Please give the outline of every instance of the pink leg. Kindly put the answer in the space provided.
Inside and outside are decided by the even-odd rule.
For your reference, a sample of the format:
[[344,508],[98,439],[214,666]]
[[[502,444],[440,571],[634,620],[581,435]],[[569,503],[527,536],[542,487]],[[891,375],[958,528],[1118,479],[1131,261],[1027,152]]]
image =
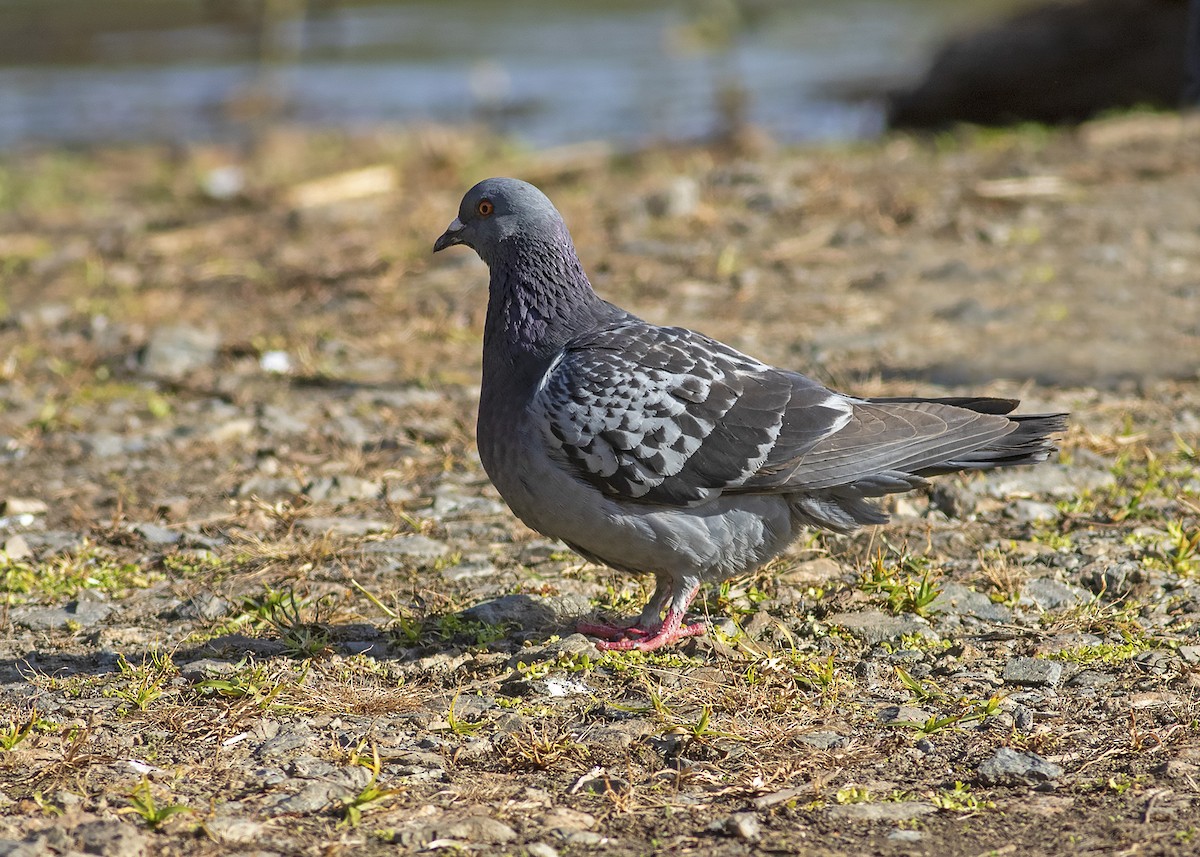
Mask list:
[[[600,650],[627,650],[652,651],[684,638],[705,633],[706,629],[704,623],[682,624],[688,607],[698,591],[700,585],[696,582],[672,597],[673,585],[668,579],[660,578],[655,594],[636,624],[628,628],[614,628],[610,626],[598,626],[611,633],[596,634],[606,639],[596,644]],[[669,597],[671,603],[661,624],[656,621],[663,604]]]
[[645,637],[650,632],[640,627],[636,624],[628,626],[604,623],[579,622],[576,626],[576,631],[587,636],[599,637],[605,640],[618,640],[625,639],[631,636]]
[[672,608],[668,610],[662,626],[658,631],[644,639],[622,639],[610,641],[602,641],[595,644],[599,650],[635,650],[649,652],[691,636],[701,635],[706,632],[706,627],[703,623],[683,624],[683,613]]

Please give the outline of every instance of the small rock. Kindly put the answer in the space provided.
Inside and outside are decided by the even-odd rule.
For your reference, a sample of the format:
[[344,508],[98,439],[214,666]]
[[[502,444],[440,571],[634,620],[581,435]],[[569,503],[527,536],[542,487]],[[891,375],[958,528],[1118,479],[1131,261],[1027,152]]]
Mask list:
[[555,596],[537,596],[525,594],[512,594],[478,604],[461,612],[464,618],[491,624],[512,624],[523,629],[543,629],[560,625],[590,611],[591,607],[587,597],[577,594],[567,594]]
[[27,559],[34,555],[26,539],[23,535],[18,534],[10,537],[4,542],[3,552],[8,561],[12,562]]
[[648,211],[655,217],[686,217],[692,215],[700,204],[700,184],[691,176],[678,176],[672,180],[665,190],[648,197],[646,203]]
[[1062,678],[1063,668],[1062,663],[1057,661],[1023,657],[1011,659],[1006,665],[1002,675],[1003,681],[1009,684],[1040,687],[1056,687]]
[[215,360],[220,341],[220,337],[216,330],[183,325],[156,328],[141,355],[141,368],[147,375],[170,380],[179,380],[194,370],[211,365]]
[[488,843],[495,844],[508,842],[516,838],[516,832],[509,826],[487,816],[468,816],[459,820],[440,822],[431,828],[436,835],[431,838],[455,840],[471,843]]
[[453,565],[448,565],[441,570],[442,577],[451,582],[458,582],[494,576],[498,571],[495,565],[487,560],[479,559],[474,559],[463,561]]
[[5,516],[32,515],[45,515],[48,511],[48,506],[44,501],[34,498],[8,497],[4,502],[2,511]]
[[260,840],[266,827],[263,823],[242,817],[219,815],[204,822],[204,830],[219,842],[225,844],[251,844]]
[[956,614],[965,614],[987,622],[1007,623],[1012,621],[1012,611],[992,601],[985,595],[957,582],[950,581],[944,584],[940,593],[930,606],[931,611],[952,616]]
[[237,165],[225,165],[208,170],[202,177],[200,184],[202,193],[210,199],[221,202],[229,201],[238,197],[245,191],[246,183],[246,177],[244,169]]
[[384,521],[361,518],[347,517],[314,517],[299,519],[296,524],[298,528],[311,534],[323,535],[328,534],[343,536],[358,536],[387,531],[394,529],[394,524]]
[[910,634],[917,634],[936,639],[928,623],[912,615],[893,616],[877,609],[853,613],[845,612],[832,615],[826,620],[829,624],[840,627],[869,645],[899,640],[903,636]]
[[133,531],[139,535],[149,544],[159,546],[173,545],[179,542],[181,538],[180,534],[165,527],[152,523],[142,523],[134,526]]
[[1091,595],[1081,588],[1060,582],[1051,578],[1037,578],[1027,582],[1023,589],[1023,595],[1033,600],[1038,607],[1045,611],[1059,610],[1081,605],[1091,600]]
[[373,499],[379,497],[382,492],[382,484],[351,475],[331,476],[319,477],[305,486],[304,493],[313,501],[350,502],[365,499]]
[[530,857],[559,857],[559,852],[555,848],[548,844],[540,842],[536,842],[525,846]]
[[1017,751],[1006,746],[998,749],[994,755],[979,766],[978,773],[980,780],[987,785],[1005,785],[1042,783],[1054,781],[1063,775],[1063,769],[1058,765],[1050,762],[1035,753]]
[[1177,651],[1179,655],[1185,663],[1192,665],[1200,664],[1200,645],[1185,645],[1180,647]]
[[69,602],[65,607],[31,607],[13,608],[12,619],[15,623],[33,630],[50,630],[66,628],[73,625],[83,628],[91,628],[104,622],[116,611],[116,607],[106,602],[86,599]]
[[875,822],[879,821],[892,822],[906,821],[936,812],[934,804],[918,801],[884,802],[848,804],[830,807],[829,813],[833,818],[861,821]]
[[1092,669],[1085,669],[1076,674],[1070,679],[1066,683],[1068,687],[1076,687],[1080,688],[1091,687],[1097,687],[1110,684],[1116,681],[1116,677],[1111,674]]
[[140,857],[145,854],[149,844],[148,839],[140,830],[131,824],[117,821],[95,821],[79,825],[72,833],[79,850],[85,853],[105,857]]
[[1056,498],[1068,498],[1078,496],[1083,490],[1094,490],[1115,484],[1115,477],[1110,471],[1089,467],[1085,468],[1048,463],[1032,468],[1016,468],[993,472],[982,478],[977,485],[977,490],[989,496],[1001,499],[1016,497],[1048,496]]
[[366,543],[361,547],[364,553],[392,556],[410,560],[430,563],[447,556],[451,553],[450,545],[419,534],[390,538]]
[[894,724],[925,723],[931,716],[929,712],[918,707],[907,705],[893,705],[882,708],[878,713],[877,717],[881,723]]
[[762,835],[761,825],[755,813],[751,812],[739,812],[732,815],[725,821],[725,828],[728,833],[750,843],[758,842]]
[[287,351],[274,350],[263,352],[260,358],[260,368],[265,372],[273,374],[285,374],[291,371],[292,365],[290,356]]
[[221,618],[228,614],[231,606],[229,602],[213,593],[203,592],[185,601],[175,609],[174,614],[179,619],[201,619],[211,621]]
[[961,520],[967,519],[975,513],[978,501],[975,493],[962,483],[954,480],[936,482],[930,493],[930,501],[933,506],[948,517]]
[[596,820],[594,816],[589,813],[565,807],[556,807],[548,812],[542,822],[543,829],[565,835],[578,830],[590,830],[595,826]]
[[1057,520],[1059,513],[1058,508],[1053,504],[1026,499],[1018,499],[1005,508],[1004,514],[1008,517],[1022,523],[1031,523]]
[[1027,733],[1032,730],[1034,723],[1034,712],[1028,707],[1022,704],[1018,703],[1014,705],[1011,713],[1013,718],[1013,724],[1016,729],[1021,732]]
[[921,831],[904,829],[897,829],[892,831],[888,835],[887,839],[894,842],[911,843],[919,842],[925,837]]
[[820,750],[827,750],[845,748],[849,743],[847,738],[835,732],[819,730],[798,736],[800,741],[805,744]]

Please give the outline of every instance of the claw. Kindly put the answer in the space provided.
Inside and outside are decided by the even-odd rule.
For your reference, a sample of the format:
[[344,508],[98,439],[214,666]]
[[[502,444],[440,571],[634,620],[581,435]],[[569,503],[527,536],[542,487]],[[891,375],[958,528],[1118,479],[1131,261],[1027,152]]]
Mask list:
[[597,648],[603,651],[617,651],[634,650],[648,652],[692,636],[704,635],[708,629],[704,623],[695,623],[687,625],[681,625],[671,632],[665,626],[656,633],[641,640],[629,639],[624,639],[609,641],[603,641],[596,643]]
[[704,634],[707,629],[703,623],[683,624],[683,613],[670,608],[660,628],[652,631],[636,625],[624,628],[605,625],[579,625],[580,632],[602,637],[603,641],[596,643],[597,648],[603,651],[623,651],[628,650],[651,651],[688,637]]
[[628,625],[619,625],[604,623],[579,622],[576,626],[577,633],[612,641],[628,639],[632,637],[646,637],[654,632],[641,627],[636,624]]

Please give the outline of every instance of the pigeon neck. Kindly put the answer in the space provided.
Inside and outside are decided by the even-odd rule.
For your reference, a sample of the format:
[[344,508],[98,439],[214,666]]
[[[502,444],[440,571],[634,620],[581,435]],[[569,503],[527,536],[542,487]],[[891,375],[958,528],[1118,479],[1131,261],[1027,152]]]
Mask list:
[[568,340],[607,306],[594,292],[581,266],[569,237],[565,235],[552,235],[549,240],[517,236],[504,243],[501,257],[488,260],[490,268],[489,306],[485,327],[485,353],[503,355],[509,363],[532,360],[536,363],[550,360]]

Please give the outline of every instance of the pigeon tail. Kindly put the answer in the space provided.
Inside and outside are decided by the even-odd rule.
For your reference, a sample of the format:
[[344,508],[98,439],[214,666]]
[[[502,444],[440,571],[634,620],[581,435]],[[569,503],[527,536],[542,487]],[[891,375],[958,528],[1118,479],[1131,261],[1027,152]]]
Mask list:
[[1057,449],[1050,437],[1066,429],[1067,415],[1062,413],[1044,414],[1009,414],[1019,403],[1015,400],[982,397],[929,399],[897,397],[868,399],[871,404],[940,404],[991,415],[1005,415],[1013,426],[1008,433],[978,448],[955,453],[948,459],[940,461],[919,460],[902,470],[886,471],[870,475],[849,483],[789,497],[790,509],[801,522],[848,534],[862,526],[887,523],[888,516],[870,499],[926,486],[928,477],[966,471],[1034,464],[1047,460]]

